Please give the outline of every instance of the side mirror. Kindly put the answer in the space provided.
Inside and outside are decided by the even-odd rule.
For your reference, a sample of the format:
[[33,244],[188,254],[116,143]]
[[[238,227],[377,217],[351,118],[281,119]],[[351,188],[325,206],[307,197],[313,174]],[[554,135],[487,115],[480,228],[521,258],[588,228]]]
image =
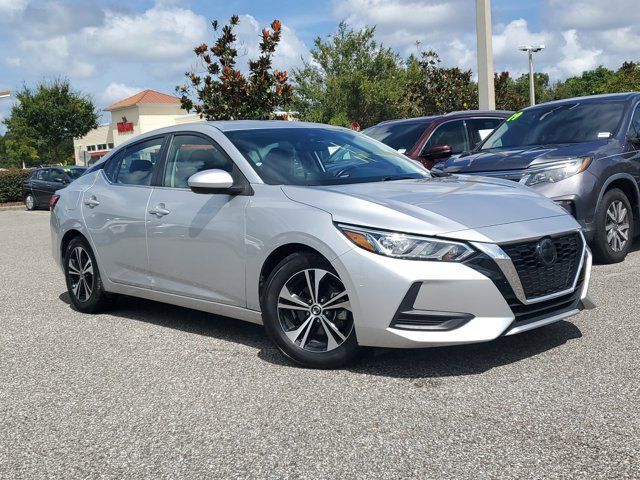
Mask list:
[[435,146],[423,151],[420,155],[422,157],[433,161],[450,157],[452,154],[452,149],[450,145],[438,145],[440,146]]
[[205,194],[210,193],[225,193],[229,194],[236,193],[231,191],[233,186],[234,181],[231,175],[226,171],[218,169],[211,169],[198,172],[188,178],[187,182],[192,191],[196,193],[201,193]]

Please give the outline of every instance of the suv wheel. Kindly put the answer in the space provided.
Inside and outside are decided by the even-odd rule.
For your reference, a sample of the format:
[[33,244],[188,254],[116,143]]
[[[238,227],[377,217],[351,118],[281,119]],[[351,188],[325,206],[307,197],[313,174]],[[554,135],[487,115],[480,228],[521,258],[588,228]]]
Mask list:
[[84,313],[94,313],[103,310],[110,302],[110,298],[104,290],[97,264],[95,257],[87,241],[81,237],[76,237],[69,242],[64,255],[64,270],[67,287],[70,298],[76,309]]
[[344,365],[356,357],[359,351],[355,331],[352,311],[346,289],[335,271],[325,259],[317,255],[296,253],[287,257],[276,267],[267,280],[262,305],[264,325],[268,335],[285,355],[304,366],[316,368],[334,368]]
[[596,230],[593,245],[594,255],[601,263],[616,263],[624,260],[632,245],[634,225],[633,211],[627,196],[620,189],[613,189],[605,193],[596,213]]
[[37,205],[34,195],[30,193],[25,196],[25,205],[27,209],[27,210],[32,211],[37,209]]

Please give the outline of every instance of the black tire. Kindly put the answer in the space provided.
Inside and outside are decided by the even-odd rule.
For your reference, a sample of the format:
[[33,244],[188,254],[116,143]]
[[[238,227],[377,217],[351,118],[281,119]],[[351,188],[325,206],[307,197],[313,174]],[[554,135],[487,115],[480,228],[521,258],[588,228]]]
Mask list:
[[[592,246],[594,257],[598,262],[607,264],[616,263],[623,261],[631,248],[634,236],[634,218],[632,206],[624,192],[619,189],[615,188],[606,192],[599,204],[596,213],[596,228]],[[620,223],[612,219],[609,213],[618,205],[622,205],[626,210],[626,218]],[[621,231],[627,235],[627,239],[622,246],[616,239],[609,239],[609,234],[612,223],[618,225],[613,227],[613,235],[619,235]],[[628,225],[626,232],[623,225]]]
[[[339,291],[344,288],[337,274],[328,261],[319,255],[304,253],[293,253],[280,262],[272,272],[266,282],[262,302],[263,321],[267,334],[281,351],[288,357],[305,367],[330,369],[344,366],[356,358],[360,351],[357,341],[353,316],[349,308],[337,308],[338,305],[348,305],[348,295]],[[312,293],[307,289],[308,294],[294,295],[298,299],[303,299],[305,304],[314,305],[316,309],[322,304],[327,305],[314,313],[310,310],[281,308],[283,303],[280,296],[286,284],[288,287],[305,275],[305,271],[311,271],[310,276],[318,275],[320,279],[317,283],[318,299],[314,302]],[[297,335],[293,332],[299,331],[297,339],[288,337],[285,328],[290,335]],[[308,329],[300,330],[308,320]],[[323,351],[323,337],[326,344]]]
[[24,200],[27,210],[32,211],[38,209],[38,205],[34,195],[32,193],[28,193],[25,197]]
[[[69,241],[64,254],[64,271],[67,288],[70,299],[75,308],[84,313],[97,313],[108,307],[111,302],[111,297],[105,292],[95,257],[90,246],[84,237],[78,236]],[[91,269],[89,270],[87,261],[89,261]]]

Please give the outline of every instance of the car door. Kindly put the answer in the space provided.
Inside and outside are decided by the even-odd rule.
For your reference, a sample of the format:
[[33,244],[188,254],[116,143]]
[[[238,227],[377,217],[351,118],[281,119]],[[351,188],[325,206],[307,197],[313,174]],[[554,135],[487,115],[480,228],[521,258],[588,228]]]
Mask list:
[[622,156],[628,161],[629,170],[640,187],[640,103],[635,108],[626,135],[625,155]]
[[31,188],[34,196],[38,205],[48,205],[50,194],[48,194],[49,187],[48,187],[50,176],[50,168],[43,168],[37,171],[31,183]]
[[150,198],[147,216],[149,263],[155,289],[164,292],[237,306],[246,306],[245,281],[244,211],[250,197],[223,193],[211,194],[195,193],[189,189],[187,182],[189,177],[197,172],[212,169],[222,169],[231,173],[235,182],[247,181],[220,146],[207,136],[192,133],[174,135],[169,146],[159,186],[154,188]]
[[151,282],[149,274],[145,222],[148,202],[152,191],[151,181],[158,161],[163,152],[164,136],[158,136],[135,143],[113,156],[98,174],[93,185],[83,193],[82,206],[83,217],[95,249],[102,272],[109,280],[117,283],[150,288]]

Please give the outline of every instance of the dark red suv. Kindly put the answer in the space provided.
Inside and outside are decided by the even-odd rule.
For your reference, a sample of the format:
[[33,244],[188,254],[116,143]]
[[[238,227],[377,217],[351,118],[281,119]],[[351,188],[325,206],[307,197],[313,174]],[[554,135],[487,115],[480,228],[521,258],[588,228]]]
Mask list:
[[367,135],[388,145],[411,158],[420,162],[430,169],[437,163],[445,160],[451,156],[470,150],[482,140],[505,119],[509,117],[513,112],[509,111],[487,111],[472,110],[449,113],[437,116],[393,120],[382,122],[363,131]]

